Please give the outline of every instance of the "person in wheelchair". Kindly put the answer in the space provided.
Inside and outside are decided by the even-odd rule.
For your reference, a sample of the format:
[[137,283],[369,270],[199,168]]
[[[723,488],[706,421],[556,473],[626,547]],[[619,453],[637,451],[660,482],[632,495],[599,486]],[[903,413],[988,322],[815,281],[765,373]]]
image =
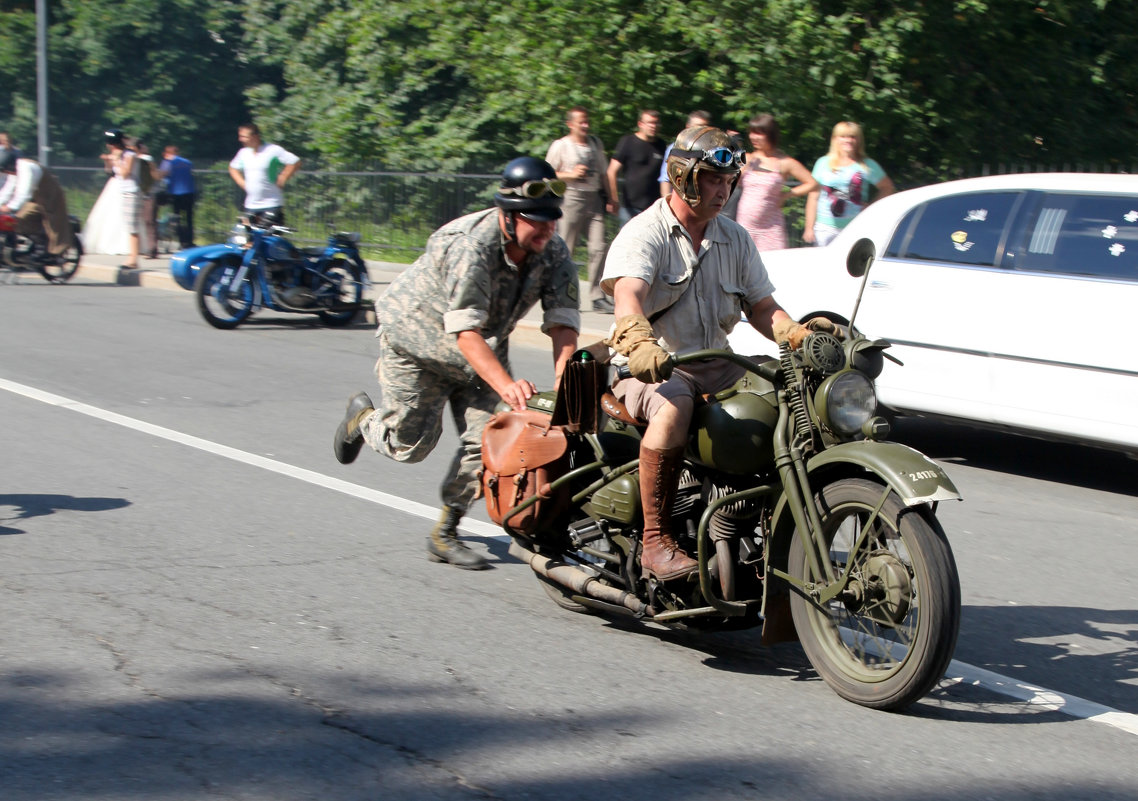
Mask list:
[[35,160],[10,149],[0,150],[0,175],[4,175],[5,181],[0,191],[0,213],[14,214],[17,220],[16,233],[38,239],[45,244],[41,258],[61,263],[64,254],[72,245],[74,236],[69,218],[65,194],[55,177]]

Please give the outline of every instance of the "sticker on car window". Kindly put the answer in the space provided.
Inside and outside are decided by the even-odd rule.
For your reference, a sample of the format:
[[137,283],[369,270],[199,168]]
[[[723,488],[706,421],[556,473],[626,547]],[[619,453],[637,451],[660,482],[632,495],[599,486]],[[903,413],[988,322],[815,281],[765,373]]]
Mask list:
[[1108,225],[1101,231],[1103,238],[1113,239],[1117,235],[1118,231],[1117,227],[1113,225]]
[[975,210],[969,210],[964,218],[964,222],[981,222],[986,221],[988,214],[988,209],[977,209]]
[[954,244],[955,249],[959,251],[966,251],[970,249],[974,243],[967,240],[967,232],[959,230],[952,233],[950,237]]

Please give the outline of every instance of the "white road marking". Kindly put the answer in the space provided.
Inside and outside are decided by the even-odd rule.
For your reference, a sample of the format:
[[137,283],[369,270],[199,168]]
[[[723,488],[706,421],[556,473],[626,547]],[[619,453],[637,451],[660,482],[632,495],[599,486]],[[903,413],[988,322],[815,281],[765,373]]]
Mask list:
[[[242,463],[434,521],[438,514],[437,508],[281,462],[96,407],[45,391],[0,378],[0,389],[51,405],[59,407]],[[1058,711],[1073,717],[1107,725],[1132,735],[1138,735],[1138,715],[1124,712],[1072,695],[1044,688],[952,659],[944,681],[974,686],[1023,701],[1029,706]],[[482,537],[508,539],[498,527],[477,520],[463,522],[462,529]]]

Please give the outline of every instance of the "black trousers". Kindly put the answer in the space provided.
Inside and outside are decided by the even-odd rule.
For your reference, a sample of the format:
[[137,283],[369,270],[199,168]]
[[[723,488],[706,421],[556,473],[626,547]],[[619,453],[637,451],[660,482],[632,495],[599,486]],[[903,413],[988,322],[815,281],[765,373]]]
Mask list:
[[192,247],[194,243],[194,232],[193,211],[195,200],[195,194],[170,195],[172,209],[178,218],[177,229],[180,244],[183,249]]

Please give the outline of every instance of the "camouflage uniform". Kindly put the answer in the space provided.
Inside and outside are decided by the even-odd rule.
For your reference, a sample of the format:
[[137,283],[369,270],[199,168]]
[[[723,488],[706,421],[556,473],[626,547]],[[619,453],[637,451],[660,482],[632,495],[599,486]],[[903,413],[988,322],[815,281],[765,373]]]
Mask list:
[[505,240],[498,226],[499,209],[493,208],[455,219],[430,236],[424,254],[393,282],[378,304],[380,350],[375,372],[383,394],[376,412],[366,419],[361,430],[369,447],[397,461],[419,462],[433,450],[441,434],[443,407],[448,401],[462,442],[441,489],[443,504],[466,510],[475,496],[477,472],[481,463],[481,433],[500,400],[498,394],[481,380],[457,347],[457,334],[468,329],[479,332],[508,372],[508,337],[518,322],[539,299],[543,305],[543,332],[559,325],[580,330],[577,270],[562,239],[554,237],[541,254],[530,254],[522,270],[505,256]]

